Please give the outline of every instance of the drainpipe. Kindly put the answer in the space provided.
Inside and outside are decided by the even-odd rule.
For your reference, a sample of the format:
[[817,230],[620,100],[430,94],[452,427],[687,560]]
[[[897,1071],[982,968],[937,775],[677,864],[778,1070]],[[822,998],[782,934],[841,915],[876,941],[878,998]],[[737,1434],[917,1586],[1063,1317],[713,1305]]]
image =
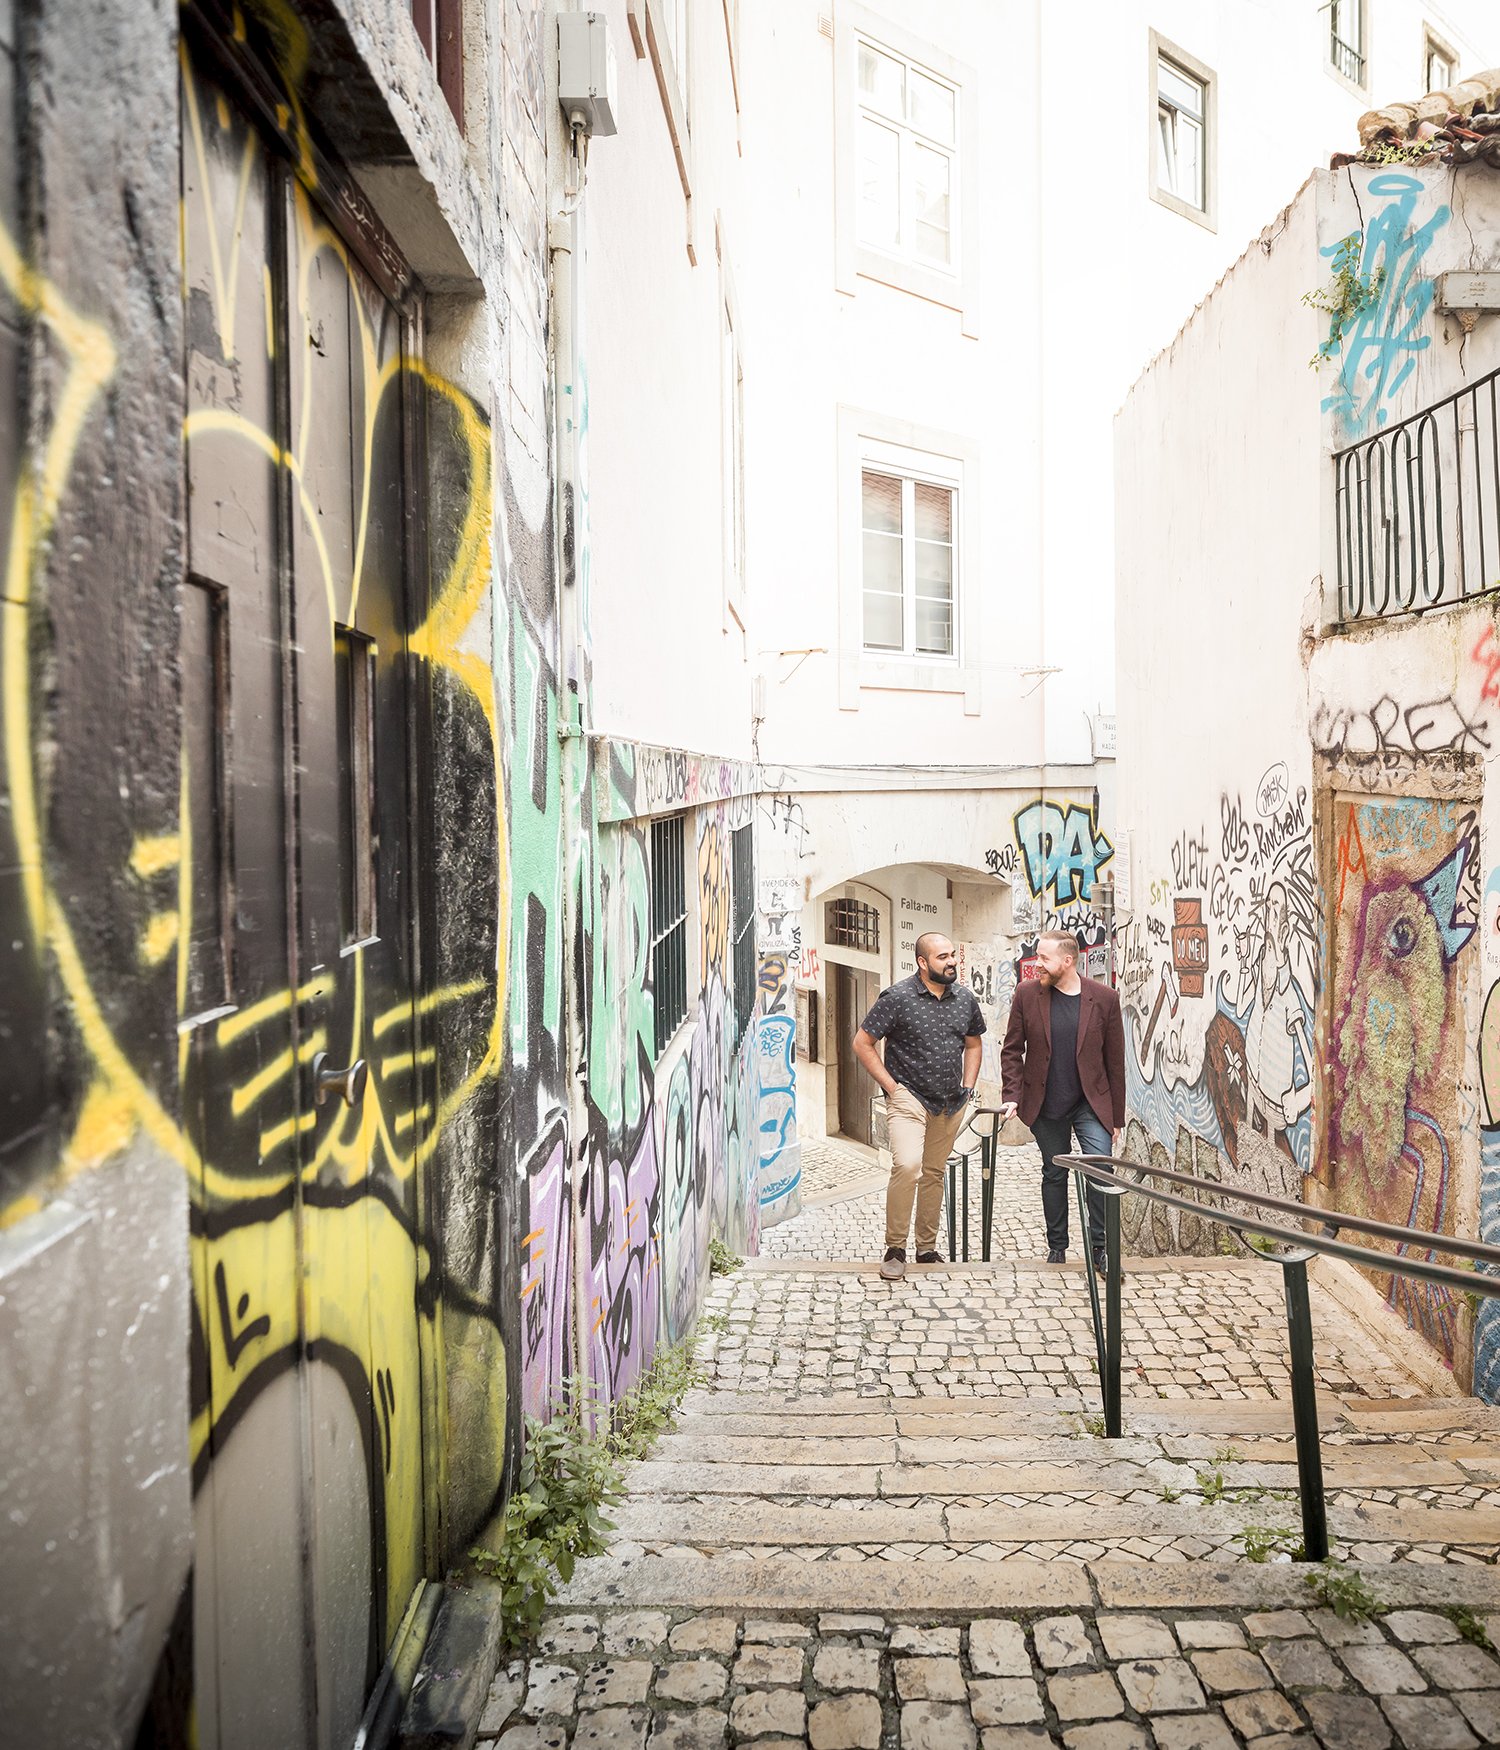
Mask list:
[[564,873],[562,914],[563,1050],[566,1066],[568,1159],[567,1176],[569,1279],[573,1287],[571,1369],[586,1399],[594,1395],[585,1374],[587,1351],[586,1238],[576,1212],[585,1174],[587,1046],[583,1012],[582,889],[589,784],[587,631],[581,577],[586,540],[579,446],[584,397],[577,335],[582,295],[583,220],[581,211],[583,168],[576,131],[567,148],[562,190],[549,189],[549,244],[551,305],[551,386],[553,423],[555,596],[558,620],[558,731]]

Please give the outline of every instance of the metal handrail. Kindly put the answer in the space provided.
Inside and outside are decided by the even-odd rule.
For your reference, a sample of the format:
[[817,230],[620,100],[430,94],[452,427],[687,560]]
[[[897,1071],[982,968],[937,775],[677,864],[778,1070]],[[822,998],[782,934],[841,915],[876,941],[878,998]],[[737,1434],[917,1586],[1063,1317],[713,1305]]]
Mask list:
[[[1291,1394],[1305,1557],[1318,1562],[1328,1558],[1326,1507],[1318,1424],[1307,1266],[1311,1256],[1322,1254],[1490,1298],[1500,1298],[1500,1278],[1352,1245],[1323,1234],[1311,1234],[1179,1196],[1119,1175],[1116,1168],[1188,1185],[1255,1206],[1299,1213],[1337,1232],[1345,1227],[1397,1242],[1470,1257],[1480,1264],[1500,1265],[1500,1249],[1429,1232],[1323,1210],[1191,1175],[1108,1156],[1085,1155],[1060,1157],[1075,1175],[1087,1244],[1085,1253],[1099,1350],[1106,1439],[1121,1436],[1122,1298],[1120,1199],[1136,1191],[1156,1202],[1209,1218],[1242,1233],[1258,1234],[1294,1248],[1290,1252],[1267,1256],[1250,1247],[1252,1256],[1281,1264],[1289,1334]],[[1101,1330],[1092,1259],[1094,1244],[1081,1187],[1085,1180],[1105,1192],[1106,1320]]]

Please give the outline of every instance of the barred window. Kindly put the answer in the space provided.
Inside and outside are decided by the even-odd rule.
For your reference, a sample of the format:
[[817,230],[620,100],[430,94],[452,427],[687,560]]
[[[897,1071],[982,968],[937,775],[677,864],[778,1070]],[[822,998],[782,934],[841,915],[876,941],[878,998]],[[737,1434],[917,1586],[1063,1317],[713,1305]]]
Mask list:
[[733,993],[734,1024],[733,1043],[737,1045],[749,1023],[754,1008],[756,984],[754,923],[755,919],[753,826],[748,824],[732,832],[731,847]]
[[840,946],[876,953],[880,948],[879,913],[875,907],[856,900],[842,899],[828,903],[825,922],[825,940],[831,946]]
[[655,1047],[658,1058],[687,1013],[687,920],[684,816],[680,815],[651,823],[651,956],[655,1018]]

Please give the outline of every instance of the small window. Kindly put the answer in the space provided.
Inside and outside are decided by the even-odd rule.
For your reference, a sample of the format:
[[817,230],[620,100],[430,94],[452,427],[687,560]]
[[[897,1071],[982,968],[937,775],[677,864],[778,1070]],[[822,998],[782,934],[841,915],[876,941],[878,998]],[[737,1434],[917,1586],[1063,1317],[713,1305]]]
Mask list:
[[687,935],[686,864],[684,848],[684,815],[651,823],[651,956],[655,1021],[655,1047],[658,1058],[687,1013]]
[[877,954],[880,949],[879,911],[874,907],[858,900],[842,899],[828,903],[825,915],[825,940],[829,946],[840,946]]
[[734,1020],[733,1044],[737,1045],[743,1036],[754,1009],[756,989],[755,932],[755,895],[753,826],[748,824],[733,831],[731,839],[732,960]]
[[1429,31],[1425,35],[1424,93],[1429,93],[1448,90],[1458,82],[1459,71],[1457,57],[1451,49]]
[[940,484],[867,468],[862,472],[863,640],[865,649],[914,655],[952,657],[955,653],[956,490]]
[[1216,77],[1209,68],[1153,31],[1149,32],[1150,106],[1149,186],[1152,199],[1209,230],[1215,229],[1215,131]]
[[886,48],[861,38],[857,49],[857,233],[861,244],[932,267],[953,272],[957,261],[955,213],[958,182],[959,94],[954,86]]
[[1158,188],[1201,212],[1206,201],[1206,85],[1164,57],[1157,57]]
[[457,121],[463,126],[463,0],[407,0],[408,8],[424,51],[433,63],[439,85]]
[[1327,8],[1330,24],[1329,56],[1332,67],[1355,85],[1364,86],[1366,77],[1365,23],[1365,0],[1328,0]]

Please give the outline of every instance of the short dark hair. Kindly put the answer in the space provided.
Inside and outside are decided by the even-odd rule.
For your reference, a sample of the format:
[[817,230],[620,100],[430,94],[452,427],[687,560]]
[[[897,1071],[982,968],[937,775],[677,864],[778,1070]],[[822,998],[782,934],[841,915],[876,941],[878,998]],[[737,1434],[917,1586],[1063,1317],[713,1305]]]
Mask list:
[[915,945],[915,956],[918,960],[925,958],[930,959],[930,944],[939,940],[948,941],[949,939],[942,932],[928,931],[918,936]]
[[1050,941],[1070,955],[1075,961],[1080,957],[1081,949],[1077,938],[1069,932],[1060,930],[1050,930],[1042,933],[1038,941]]

